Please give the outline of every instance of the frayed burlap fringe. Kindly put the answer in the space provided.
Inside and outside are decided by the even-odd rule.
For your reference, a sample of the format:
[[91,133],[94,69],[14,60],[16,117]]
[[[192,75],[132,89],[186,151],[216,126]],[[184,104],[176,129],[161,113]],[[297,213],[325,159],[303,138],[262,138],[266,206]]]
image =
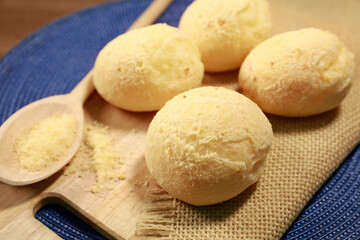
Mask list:
[[172,227],[174,219],[176,216],[175,214],[176,200],[166,192],[158,186],[156,186],[153,188],[148,190],[147,197],[150,201],[150,203],[144,205],[142,211],[140,222],[138,224],[136,233],[137,239],[155,239],[168,240],[170,234],[173,230]]

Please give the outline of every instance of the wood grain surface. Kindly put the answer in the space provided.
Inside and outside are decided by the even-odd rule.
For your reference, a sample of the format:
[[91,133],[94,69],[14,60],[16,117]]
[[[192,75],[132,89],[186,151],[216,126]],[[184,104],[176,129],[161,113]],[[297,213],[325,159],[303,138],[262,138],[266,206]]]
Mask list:
[[0,58],[4,56],[7,52],[27,36],[44,25],[58,18],[75,12],[79,10],[93,6],[101,3],[110,2],[109,0],[63,0],[59,1],[55,0],[0,0]]

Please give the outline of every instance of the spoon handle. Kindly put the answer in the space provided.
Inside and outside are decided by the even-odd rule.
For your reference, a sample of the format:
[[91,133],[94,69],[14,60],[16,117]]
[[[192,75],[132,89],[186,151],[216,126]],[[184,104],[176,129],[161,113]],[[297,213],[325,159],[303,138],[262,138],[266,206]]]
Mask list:
[[168,7],[173,1],[174,0],[154,0],[147,8],[136,20],[128,29],[127,31],[129,31],[135,29],[144,27],[153,23],[157,20],[160,16]]
[[[147,8],[127,30],[128,31],[139,28],[144,27],[151,24],[155,22],[158,17],[162,14],[173,1],[174,0],[154,0]],[[92,77],[92,70],[90,70],[86,76],[80,81],[70,93],[70,94],[78,99],[82,102],[83,104],[95,89],[93,84]]]

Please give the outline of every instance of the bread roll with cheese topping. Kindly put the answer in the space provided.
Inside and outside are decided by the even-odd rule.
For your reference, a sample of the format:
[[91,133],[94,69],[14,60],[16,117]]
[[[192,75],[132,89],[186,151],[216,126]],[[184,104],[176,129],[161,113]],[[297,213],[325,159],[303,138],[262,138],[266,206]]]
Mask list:
[[151,173],[160,185],[173,196],[188,203],[195,205],[208,205],[222,202],[236,196],[259,179],[265,167],[265,158],[269,150],[273,136],[271,125],[259,107],[248,98],[232,90],[214,87],[202,87],[193,89],[178,95],[169,101],[165,105],[156,115],[152,121],[147,132],[145,157],[147,165]]
[[325,112],[338,106],[347,94],[351,85],[351,81],[355,65],[354,58],[354,54],[333,34],[327,31],[314,28],[308,28],[287,32],[276,35],[260,44],[255,48],[251,52],[246,58],[240,70],[239,77],[239,82],[244,94],[256,102],[263,111],[281,116],[296,117],[308,116]]
[[187,7],[180,20],[179,28],[187,34],[191,40],[195,42],[198,46],[202,56],[202,60],[205,66],[205,70],[209,72],[217,72],[226,71],[239,68],[242,62],[251,49],[269,36],[272,24],[268,2],[265,0],[197,0]]
[[118,107],[128,110],[137,112],[158,110],[164,105],[166,101],[178,94],[187,90],[200,86],[204,72],[204,68],[200,58],[200,53],[198,47],[193,43],[176,28],[163,24],[156,24],[144,28],[130,31],[119,36],[110,42],[101,50],[96,59],[93,71],[94,84],[97,91],[105,100]]

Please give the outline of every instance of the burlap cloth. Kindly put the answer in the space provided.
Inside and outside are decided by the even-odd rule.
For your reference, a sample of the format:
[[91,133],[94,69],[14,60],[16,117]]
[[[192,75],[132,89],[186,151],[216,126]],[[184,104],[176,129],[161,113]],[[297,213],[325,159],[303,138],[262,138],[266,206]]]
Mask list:
[[[339,108],[317,116],[304,118],[285,118],[268,115],[273,128],[275,139],[268,157],[266,170],[258,183],[250,187],[237,197],[220,204],[204,207],[195,207],[169,197],[164,192],[153,190],[154,202],[145,207],[143,220],[138,225],[137,235],[141,238],[180,239],[279,239],[309,200],[339,165],[360,140],[360,67],[356,66],[352,89]],[[328,30],[336,34],[355,54],[356,60],[360,62],[360,1],[356,0],[269,0],[274,23],[273,28],[273,34],[306,27],[316,27]]]

